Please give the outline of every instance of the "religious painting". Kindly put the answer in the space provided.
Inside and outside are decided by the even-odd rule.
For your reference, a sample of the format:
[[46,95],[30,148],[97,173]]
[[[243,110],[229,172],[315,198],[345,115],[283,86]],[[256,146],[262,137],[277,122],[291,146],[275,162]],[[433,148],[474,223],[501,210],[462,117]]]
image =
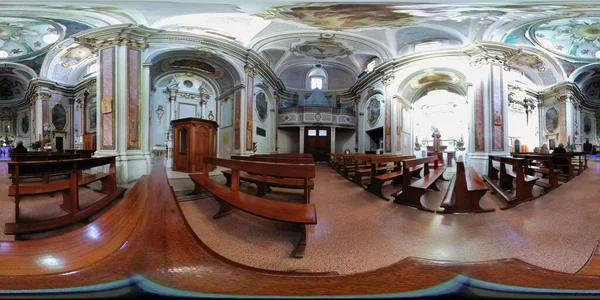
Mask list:
[[28,135],[29,131],[29,121],[30,123],[29,116],[26,114],[25,113],[21,119],[21,125],[20,123],[21,129],[21,133],[26,136]]
[[214,66],[204,61],[196,59],[190,59],[186,58],[182,59],[169,60],[165,61],[165,65],[166,69],[172,68],[181,69],[186,69],[198,71],[211,74],[212,76],[216,78],[221,76],[221,71]]
[[588,116],[590,115],[584,115],[583,124],[584,129],[584,133],[587,135],[591,133],[591,125],[592,127],[591,118]]
[[92,131],[96,131],[97,119],[97,109],[95,103],[94,103],[88,107],[88,115],[87,113],[88,119],[88,126],[87,130],[88,132]]
[[59,103],[54,106],[52,110],[52,122],[54,126],[55,129],[60,131],[64,130],[67,121],[66,112],[65,108]]
[[323,59],[332,57],[345,56],[353,53],[352,51],[341,43],[330,39],[324,38],[320,38],[315,40],[306,41],[291,48],[290,51],[296,53],[301,54],[319,59]]
[[4,121],[3,124],[3,133],[11,133],[10,128],[10,121]]
[[380,117],[381,113],[380,103],[378,99],[374,98],[370,101],[370,102],[367,108],[367,120],[370,126],[372,127],[376,125],[377,124]]
[[282,6],[274,7],[259,16],[267,19],[278,18],[297,21],[307,25],[316,26],[326,29],[336,30],[354,28],[377,27],[396,27],[412,25],[416,19],[413,15],[407,12],[398,12],[396,7],[391,5],[367,4],[340,4],[308,3],[310,4]]
[[545,124],[546,130],[550,133],[554,133],[558,127],[558,112],[553,106],[546,111],[545,116]]
[[256,110],[259,118],[261,122],[264,122],[267,116],[268,112],[268,104],[266,99],[266,95],[263,92],[259,92],[257,96],[256,97]]

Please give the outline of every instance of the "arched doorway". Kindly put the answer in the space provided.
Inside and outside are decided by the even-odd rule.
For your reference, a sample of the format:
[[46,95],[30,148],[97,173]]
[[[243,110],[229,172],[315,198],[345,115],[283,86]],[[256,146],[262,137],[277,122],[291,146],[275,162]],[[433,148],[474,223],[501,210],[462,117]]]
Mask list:
[[[464,145],[468,145],[468,134],[469,110],[464,96],[445,90],[432,90],[416,101],[413,106],[413,134],[416,140],[422,145],[416,156],[425,156],[433,152],[433,139],[432,134],[437,129],[441,135],[440,140],[440,149],[444,163],[453,162],[455,155],[460,155],[464,154]],[[457,144],[460,140],[463,145]]]

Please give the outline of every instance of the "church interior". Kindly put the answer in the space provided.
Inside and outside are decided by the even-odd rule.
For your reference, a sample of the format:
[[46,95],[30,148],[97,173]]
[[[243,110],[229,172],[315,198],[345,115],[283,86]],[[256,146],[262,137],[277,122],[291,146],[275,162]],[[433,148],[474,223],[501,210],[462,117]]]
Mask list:
[[600,140],[600,8],[595,1],[467,1],[341,2],[142,0],[53,1],[11,0],[0,3],[0,270],[0,296],[21,298],[87,296],[99,298],[150,296],[216,298],[228,297],[251,298],[416,298],[453,295],[477,297],[600,296],[599,206]]

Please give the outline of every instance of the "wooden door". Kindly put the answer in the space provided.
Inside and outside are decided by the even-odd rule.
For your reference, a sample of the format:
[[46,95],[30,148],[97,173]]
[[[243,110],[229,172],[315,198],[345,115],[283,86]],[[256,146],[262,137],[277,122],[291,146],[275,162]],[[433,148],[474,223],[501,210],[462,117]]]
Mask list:
[[328,155],[330,152],[330,128],[314,127],[305,129],[305,143],[304,152],[312,154],[316,162],[317,161],[328,161]]
[[176,171],[189,172],[189,163],[190,157],[189,140],[189,130],[188,126],[183,126],[175,129],[175,134],[173,152],[173,165],[172,169]]

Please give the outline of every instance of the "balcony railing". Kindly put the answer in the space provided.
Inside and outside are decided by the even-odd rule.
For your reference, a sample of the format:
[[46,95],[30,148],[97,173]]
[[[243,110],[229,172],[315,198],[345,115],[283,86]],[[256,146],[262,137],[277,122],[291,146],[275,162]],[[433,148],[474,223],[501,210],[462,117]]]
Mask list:
[[278,111],[278,126],[283,127],[306,125],[317,124],[334,126],[339,127],[354,128],[356,116],[354,110],[345,108],[320,107],[316,106],[310,107],[304,106],[292,107],[280,108]]

